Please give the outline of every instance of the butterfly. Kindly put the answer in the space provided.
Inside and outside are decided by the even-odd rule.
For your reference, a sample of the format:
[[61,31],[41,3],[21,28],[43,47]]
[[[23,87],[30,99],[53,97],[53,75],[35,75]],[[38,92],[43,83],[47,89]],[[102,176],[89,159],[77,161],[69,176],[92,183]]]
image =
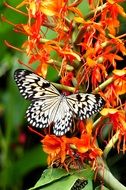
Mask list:
[[61,94],[51,83],[38,75],[28,70],[21,69],[17,69],[14,73],[14,78],[18,86],[20,92],[24,98],[29,100],[32,102],[31,103],[26,112],[27,120],[31,126],[38,128],[45,128],[51,126],[49,125],[53,125],[53,133],[57,136],[61,136],[67,133],[71,129],[73,124],[73,120],[76,119],[83,120],[88,118],[94,114],[98,112],[99,112],[102,107],[104,102],[102,98],[97,94],[79,93],[73,94],[66,96],[65,94]]

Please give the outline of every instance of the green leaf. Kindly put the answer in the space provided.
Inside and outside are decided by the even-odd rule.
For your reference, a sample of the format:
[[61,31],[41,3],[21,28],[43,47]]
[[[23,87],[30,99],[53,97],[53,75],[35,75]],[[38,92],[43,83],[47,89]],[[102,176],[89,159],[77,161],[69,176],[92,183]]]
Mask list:
[[101,186],[98,186],[94,189],[97,190],[102,190],[100,189],[107,190],[111,190],[106,187],[102,185],[103,186],[99,185]]
[[50,169],[46,169],[43,173],[41,177],[37,183],[36,184],[34,188],[31,189],[35,189],[42,186],[50,183],[63,177],[69,175],[69,174],[66,170],[59,168],[48,168]]
[[65,190],[70,190],[76,181],[77,180],[77,176],[75,175],[69,175],[71,176],[64,177],[54,183],[38,189],[41,190],[53,190],[51,189],[58,190],[64,190],[65,187]]
[[93,179],[94,175],[94,174],[93,170],[89,167],[79,170],[76,170],[75,172],[75,170],[71,172],[72,175],[72,172],[79,178],[85,177],[87,179]]
[[84,16],[88,14],[90,10],[90,8],[88,0],[84,0],[86,1],[82,1],[79,5],[78,7],[81,12]]
[[81,190],[93,190],[93,187],[92,180],[88,180],[88,184]]
[[88,168],[80,170],[72,170],[69,172],[68,173],[65,169],[59,168],[51,168],[44,171],[41,177],[34,187],[30,189],[33,189],[31,190],[36,189],[41,189],[45,188],[43,189],[47,188],[42,186],[48,185],[48,189],[49,187],[53,189],[53,185],[54,187],[56,183],[59,187],[59,181],[63,183],[64,183],[64,179],[66,181],[67,179],[68,183],[68,190],[70,186],[71,188],[72,186],[70,185],[74,184],[74,182],[78,179],[82,178],[89,179],[93,179],[93,175],[94,175],[92,170],[88,167]]

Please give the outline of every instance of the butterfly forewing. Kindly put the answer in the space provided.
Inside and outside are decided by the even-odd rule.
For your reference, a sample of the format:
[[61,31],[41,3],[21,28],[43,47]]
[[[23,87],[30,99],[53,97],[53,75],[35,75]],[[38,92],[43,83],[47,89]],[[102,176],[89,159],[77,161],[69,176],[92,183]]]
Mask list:
[[81,120],[88,118],[99,111],[103,105],[103,101],[101,97],[99,95],[87,94],[81,93],[77,93],[79,94],[74,94],[67,96],[67,100],[70,107],[76,115],[76,117],[80,119]]
[[17,69],[14,74],[14,78],[18,86],[20,92],[25,99],[31,99],[29,100],[38,99],[45,99],[55,97],[59,95],[60,95],[57,89],[51,84],[46,80],[30,71],[21,69]]
[[21,69],[17,69],[14,74],[14,78],[18,86],[20,92],[25,99],[28,99],[32,101],[32,102],[28,109],[26,113],[28,122],[34,127],[41,128],[45,128],[53,124],[53,131],[55,135],[60,136],[65,134],[69,131],[72,126],[74,118],[82,120],[88,118],[99,111],[103,105],[103,101],[101,97],[98,95],[80,93],[67,96],[64,95],[59,93],[59,92],[52,84],[36,74],[31,72],[31,71]]

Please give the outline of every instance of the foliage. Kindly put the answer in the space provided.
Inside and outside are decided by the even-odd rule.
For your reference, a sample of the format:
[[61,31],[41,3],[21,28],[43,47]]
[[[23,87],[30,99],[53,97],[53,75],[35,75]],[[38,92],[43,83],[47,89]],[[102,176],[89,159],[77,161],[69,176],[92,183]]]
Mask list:
[[[125,1],[121,0],[93,1],[81,0],[70,1],[66,0],[55,1],[57,0],[29,1],[25,0],[16,2],[11,0],[9,4],[0,2],[1,19],[0,28],[1,47],[0,56],[0,75],[1,79],[0,100],[0,142],[1,156],[0,189],[25,189],[34,186],[30,189],[61,189],[70,190],[75,184],[76,180],[87,180],[88,184],[83,189],[108,189],[121,190],[125,189],[125,182],[122,176],[126,176],[124,163],[125,159],[126,123],[126,105],[125,101],[126,87],[126,78],[125,57],[126,53],[125,42],[125,22],[126,16],[125,9],[126,5]],[[19,93],[13,78],[13,71],[19,67],[28,68],[33,70],[38,74],[51,81],[57,81],[57,83],[53,83],[57,88],[67,95],[78,91],[91,93],[99,93],[105,102],[104,108],[100,113],[88,120],[84,121],[75,121],[74,130],[62,137],[58,137],[51,133],[47,132],[33,130],[30,132],[25,121],[25,111],[29,103],[24,100]],[[33,171],[37,168],[41,168],[41,171],[47,167],[47,162],[50,167],[44,171],[39,181],[35,184],[40,175]],[[29,179],[30,185],[25,185],[25,179]],[[36,175],[35,182],[30,179]],[[28,175],[32,170],[34,174]],[[37,137],[32,132],[40,135]]]

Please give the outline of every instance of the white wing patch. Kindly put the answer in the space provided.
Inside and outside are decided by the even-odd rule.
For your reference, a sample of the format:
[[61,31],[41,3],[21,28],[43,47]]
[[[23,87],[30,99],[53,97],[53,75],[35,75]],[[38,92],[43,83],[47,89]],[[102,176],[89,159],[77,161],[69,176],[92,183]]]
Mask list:
[[98,95],[80,93],[67,96],[60,94],[58,90],[49,82],[36,74],[30,71],[21,69],[17,69],[14,74],[14,78],[18,86],[20,92],[25,99],[28,99],[32,101],[32,102],[27,111],[26,114],[28,122],[34,127],[39,128],[45,128],[53,124],[53,131],[55,135],[60,136],[64,135],[65,134],[71,129],[73,122],[74,118],[82,120],[88,118],[99,111],[102,107],[104,102],[102,98]]

